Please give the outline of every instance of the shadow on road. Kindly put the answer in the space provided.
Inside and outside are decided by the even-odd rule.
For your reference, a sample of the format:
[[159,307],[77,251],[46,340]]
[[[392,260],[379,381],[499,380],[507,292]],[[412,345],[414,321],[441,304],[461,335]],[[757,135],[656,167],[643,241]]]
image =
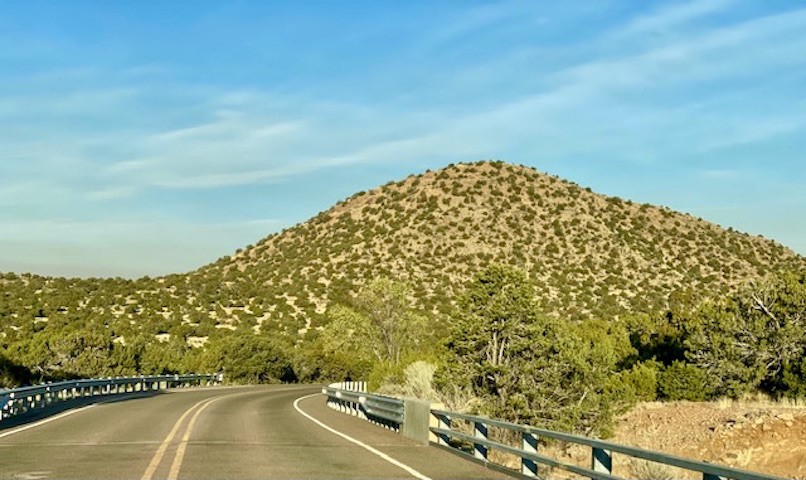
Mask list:
[[123,394],[113,395],[78,398],[56,403],[42,409],[37,409],[0,421],[0,433],[9,429],[37,421],[63,412],[69,410],[93,404],[112,403],[142,398],[147,398],[163,394],[161,390],[153,390],[155,391],[131,392]]

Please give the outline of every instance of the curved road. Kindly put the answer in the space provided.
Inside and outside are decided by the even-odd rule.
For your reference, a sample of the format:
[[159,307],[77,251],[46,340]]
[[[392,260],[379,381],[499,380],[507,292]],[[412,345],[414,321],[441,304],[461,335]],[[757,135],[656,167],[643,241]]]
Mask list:
[[151,396],[96,404],[68,411],[41,421],[0,430],[0,479],[102,479],[121,478],[141,480],[162,479],[371,478],[471,479],[508,477],[437,448],[421,446],[392,432],[327,408],[318,386],[269,386],[191,389],[170,391]]

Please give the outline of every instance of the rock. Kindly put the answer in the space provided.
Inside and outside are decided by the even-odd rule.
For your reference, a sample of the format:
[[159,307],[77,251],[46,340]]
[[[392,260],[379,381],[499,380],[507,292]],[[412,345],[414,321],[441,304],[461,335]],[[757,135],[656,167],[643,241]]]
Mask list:
[[768,424],[763,424],[762,426],[762,430],[766,432],[772,430],[772,426]]
[[793,421],[786,421],[785,423],[786,427],[792,427],[793,425]]
[[777,417],[778,418],[785,421],[789,421],[790,422],[794,420],[794,415],[791,413],[781,413],[783,414],[778,414]]

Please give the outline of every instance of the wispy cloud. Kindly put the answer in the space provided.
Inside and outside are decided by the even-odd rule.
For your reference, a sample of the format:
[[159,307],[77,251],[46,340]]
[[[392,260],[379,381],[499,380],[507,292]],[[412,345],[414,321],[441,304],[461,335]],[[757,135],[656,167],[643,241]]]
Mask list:
[[[769,160],[752,151],[806,135],[806,104],[803,90],[806,69],[806,9],[793,7],[784,12],[751,7],[737,0],[694,0],[682,3],[658,3],[629,7],[607,3],[550,6],[524,0],[467,6],[440,6],[436,18],[407,18],[406,36],[383,46],[359,42],[356,51],[335,51],[316,41],[295,50],[294,55],[267,47],[266,58],[254,59],[249,75],[208,65],[207,60],[185,63],[195,52],[141,52],[142,64],[118,63],[108,51],[86,59],[66,54],[51,39],[18,42],[32,57],[50,59],[52,67],[0,70],[0,222],[21,226],[2,245],[41,238],[83,241],[77,224],[32,224],[27,238],[20,223],[45,218],[98,218],[148,218],[154,211],[193,212],[194,218],[156,237],[171,243],[180,232],[201,228],[206,208],[195,205],[206,194],[222,195],[231,206],[247,205],[236,218],[251,217],[264,206],[326,201],[322,193],[347,195],[356,189],[349,185],[334,187],[328,182],[335,172],[373,173],[382,183],[411,165],[437,167],[451,162],[497,157],[560,172],[587,172],[593,182],[622,167],[673,171],[680,177],[734,184],[744,181],[747,164]],[[804,144],[776,150],[791,165]],[[248,203],[240,196],[258,190],[272,201]],[[0,57],[12,62],[24,57],[0,45]],[[285,190],[278,187],[303,180],[313,184]],[[105,238],[92,224],[83,226],[111,242],[126,235]],[[251,238],[256,231],[244,226],[233,230]],[[219,222],[227,213],[219,212],[206,223]],[[163,227],[132,220],[147,229]],[[666,179],[658,172],[655,180],[661,187]],[[56,63],[57,56],[75,60]]]
[[640,35],[669,33],[679,27],[726,10],[735,4],[736,0],[694,0],[686,2],[675,3],[669,6],[664,6],[652,12],[638,17],[624,26],[618,27],[612,34],[612,39],[623,39]]

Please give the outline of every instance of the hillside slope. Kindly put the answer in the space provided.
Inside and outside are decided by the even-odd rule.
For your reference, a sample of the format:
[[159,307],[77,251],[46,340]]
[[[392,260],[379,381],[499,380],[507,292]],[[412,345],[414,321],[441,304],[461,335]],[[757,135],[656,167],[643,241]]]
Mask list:
[[626,313],[654,311],[665,306],[671,292],[682,288],[703,294],[713,293],[782,269],[804,267],[806,259],[772,241],[724,229],[712,223],[663,208],[602,196],[569,182],[527,168],[496,162],[455,165],[356,194],[307,222],[287,230],[192,274],[198,280],[227,278],[233,286],[276,305],[272,316],[278,320],[323,312],[327,306],[372,277],[387,276],[407,281],[415,288],[417,302],[430,311],[447,312],[456,288],[490,262],[507,263],[527,270],[536,281],[544,310],[549,314],[574,317],[622,315]]
[[806,269],[806,259],[773,241],[741,233],[661,207],[642,205],[602,195],[532,169],[494,161],[457,165],[390,183],[371,191],[359,193],[317,216],[189,274],[137,280],[105,279],[74,280],[10,274],[0,275],[0,334],[8,343],[47,328],[94,326],[122,343],[140,334],[163,341],[175,338],[198,347],[211,335],[241,328],[285,333],[295,338],[322,324],[327,306],[344,300],[370,279],[384,275],[409,282],[415,291],[414,303],[440,316],[450,309],[456,291],[476,272],[493,261],[526,269],[536,282],[543,310],[548,314],[572,318],[607,317],[663,309],[671,293],[682,288],[701,296],[715,295],[738,284],[786,269]]

